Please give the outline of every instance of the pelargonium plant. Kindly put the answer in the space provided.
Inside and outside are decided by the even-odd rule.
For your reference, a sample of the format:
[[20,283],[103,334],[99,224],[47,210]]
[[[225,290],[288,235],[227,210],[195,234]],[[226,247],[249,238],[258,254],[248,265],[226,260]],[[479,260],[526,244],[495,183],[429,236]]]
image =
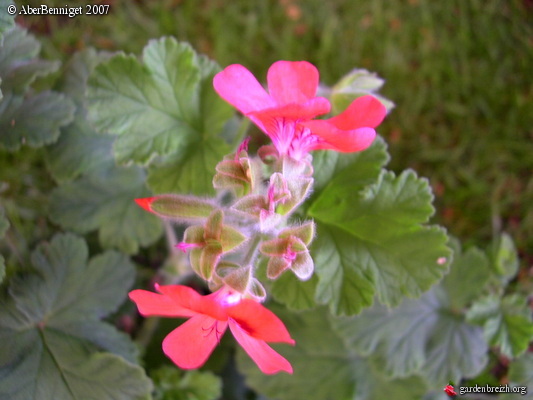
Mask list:
[[[428,180],[410,169],[396,173],[385,168],[389,158],[386,142],[375,131],[393,104],[378,93],[385,81],[369,71],[355,68],[331,87],[319,82],[318,70],[308,62],[276,61],[268,70],[265,88],[243,65],[222,68],[187,44],[168,37],[150,41],[140,57],[118,53],[110,56],[88,49],[75,54],[48,91],[33,81],[59,69],[59,63],[38,59],[40,43],[23,28],[0,26],[0,156],[6,156],[1,169],[0,229],[0,398],[14,400],[66,400],[87,398],[161,400],[181,398],[280,399],[435,400],[452,393],[446,385],[455,381],[457,392],[474,377],[479,384],[500,365],[509,370],[500,379],[527,386],[533,361],[528,349],[533,333],[528,286],[515,281],[520,263],[511,237],[498,232],[487,249],[464,248],[439,225],[431,224],[434,197]],[[29,256],[29,245],[42,241]]]
[[[185,230],[183,240],[175,246],[189,255],[190,266],[215,293],[204,297],[192,289],[181,285],[156,286],[158,294],[144,290],[133,290],[129,295],[144,316],[191,317],[188,321],[177,328],[166,337],[163,343],[163,351],[175,364],[184,369],[198,368],[204,364],[228,326],[238,342],[264,373],[293,372],[290,363],[268,346],[266,342],[294,343],[282,322],[270,311],[261,305],[268,295],[256,274],[260,258],[267,259],[266,276],[273,281],[285,273],[292,273],[303,282],[313,276],[314,264],[308,248],[315,235],[315,226],[312,220],[292,222],[290,217],[311,193],[313,184],[312,150],[328,149],[343,152],[358,152],[370,147],[376,135],[375,129],[386,115],[386,109],[379,100],[369,95],[357,98],[338,116],[323,120],[315,118],[330,112],[331,106],[328,99],[316,96],[320,75],[313,65],[305,61],[296,62],[278,61],[268,69],[268,93],[243,65],[230,65],[215,76],[213,82],[216,92],[252,121],[272,140],[272,144],[259,148],[257,156],[250,156],[248,149],[249,139],[245,139],[234,154],[228,156],[217,164],[213,184],[221,196],[209,200],[188,195],[172,194],[136,199],[137,203],[146,210],[162,217],[168,217],[191,225]],[[232,194],[230,199],[223,195],[227,192]]]

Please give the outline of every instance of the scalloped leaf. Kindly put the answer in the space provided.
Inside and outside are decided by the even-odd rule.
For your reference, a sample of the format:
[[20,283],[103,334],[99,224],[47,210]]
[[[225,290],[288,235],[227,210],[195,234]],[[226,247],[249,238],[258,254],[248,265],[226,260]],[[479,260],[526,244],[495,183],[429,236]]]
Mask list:
[[495,296],[489,296],[474,303],[468,311],[467,316],[470,322],[476,323],[482,325],[484,329],[484,334],[487,341],[491,346],[498,346],[501,353],[510,358],[518,357],[528,349],[529,344],[533,339],[533,320],[530,309],[526,298],[518,294],[506,296],[502,298]]
[[283,321],[296,342],[295,347],[281,346],[275,349],[290,361],[294,371],[293,375],[281,374],[270,376],[262,374],[245,353],[239,348],[237,358],[239,370],[245,375],[247,383],[254,389],[270,398],[281,400],[306,399],[329,399],[380,400],[392,398],[396,400],[408,400],[421,397],[425,391],[425,385],[420,378],[410,377],[405,379],[387,380],[374,365],[367,360],[358,356],[344,344],[343,337],[332,329],[330,318],[325,307],[298,313],[290,313],[280,308],[271,308]]
[[222,125],[233,113],[230,106],[215,95],[211,85],[211,79],[218,66],[204,57],[199,57],[188,44],[177,42],[173,37],[150,41],[143,51],[143,63],[139,62],[135,57],[120,54],[101,64],[96,68],[89,81],[89,114],[97,129],[118,135],[114,148],[116,159],[121,163],[133,162],[146,164],[156,155],[168,155],[182,149],[185,144],[203,139],[204,143],[221,129]]
[[127,253],[132,254],[136,253],[140,246],[146,246],[156,241],[162,233],[162,227],[159,219],[141,209],[133,200],[137,198],[147,197],[150,193],[144,186],[145,173],[138,167],[124,168],[117,168],[113,167],[84,177],[56,188],[52,193],[50,203],[50,218],[65,228],[73,230],[79,233],[86,233],[98,229],[100,241],[103,247],[116,247]]
[[124,255],[110,251],[88,260],[88,251],[84,240],[70,234],[56,235],[50,242],[41,245],[32,253],[32,263],[37,273],[12,278],[8,296],[0,299],[0,340],[9,346],[0,347],[0,397],[16,400],[36,399],[41,400],[125,398],[148,399],[150,395],[151,383],[140,367],[133,364],[136,354],[135,346],[128,337],[100,319],[112,312],[124,301],[127,291],[133,283],[134,267]]
[[479,327],[467,323],[463,316],[451,313],[448,296],[441,288],[434,288],[418,299],[406,299],[397,309],[390,310],[378,304],[364,312],[360,316],[336,320],[334,324],[337,331],[346,338],[350,347],[363,356],[370,356],[375,359],[385,373],[394,378],[404,377],[414,374],[423,374],[431,385],[439,385],[450,380],[458,382],[463,378],[474,377],[483,369],[487,361],[488,346],[484,340],[482,331]]
[[446,245],[448,237],[441,227],[423,225],[434,212],[432,204],[433,197],[426,179],[419,179],[413,171],[405,171],[398,177],[391,172],[383,172],[375,184],[361,188],[357,181],[351,183],[346,179],[334,181],[326,187],[312,204],[307,213],[317,221],[317,238],[312,247],[316,271],[319,278],[316,295],[317,302],[328,304],[335,314],[355,314],[371,304],[374,294],[384,304],[392,306],[398,305],[404,296],[415,297],[419,296],[444,275],[448,267],[451,251]]

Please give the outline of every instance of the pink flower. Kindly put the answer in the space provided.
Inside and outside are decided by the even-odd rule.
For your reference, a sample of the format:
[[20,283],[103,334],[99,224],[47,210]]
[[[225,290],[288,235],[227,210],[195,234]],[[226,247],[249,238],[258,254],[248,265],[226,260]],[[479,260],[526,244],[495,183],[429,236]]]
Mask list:
[[291,344],[295,343],[286,329],[282,321],[269,310],[253,300],[241,298],[240,294],[226,287],[206,296],[201,295],[187,286],[175,285],[163,286],[155,285],[160,294],[142,290],[135,290],[129,293],[130,299],[135,302],[141,314],[145,316],[181,317],[190,319],[171,332],[163,341],[163,351],[175,364],[184,369],[198,368],[204,364],[220,340],[228,325],[237,341],[265,374],[272,374],[282,371],[292,373],[292,367],[288,361],[268,346],[265,342],[282,342]]
[[219,95],[249,118],[270,137],[281,156],[287,155],[298,160],[302,159],[311,150],[330,149],[342,152],[352,152],[364,150],[371,144],[376,135],[374,128],[382,122],[387,110],[378,100],[371,96],[364,96],[357,99],[341,114],[327,120],[313,120],[316,116],[328,113],[330,109],[330,102],[322,97],[315,97],[319,81],[318,70],[310,63],[303,61],[296,62],[278,61],[270,67],[267,76],[269,94],[244,66],[236,64],[229,66],[215,76],[213,84]]

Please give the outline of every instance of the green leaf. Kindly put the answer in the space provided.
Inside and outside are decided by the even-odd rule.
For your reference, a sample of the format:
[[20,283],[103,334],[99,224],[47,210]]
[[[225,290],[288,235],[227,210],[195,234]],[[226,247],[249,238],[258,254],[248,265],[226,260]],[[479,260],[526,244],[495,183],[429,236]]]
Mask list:
[[510,364],[509,373],[509,379],[511,382],[510,386],[517,392],[514,394],[506,394],[501,397],[501,400],[533,400],[533,392],[531,389],[533,386],[533,353],[529,353],[524,355]]
[[[45,76],[55,71],[59,68],[59,62],[53,62],[42,60],[36,58],[40,51],[40,44],[33,36],[28,34],[25,30],[19,27],[15,27],[4,34],[4,42],[0,47],[0,77],[2,77],[2,91],[16,94],[23,95],[34,80],[39,77]],[[2,11],[6,10],[3,7]]]
[[99,130],[119,135],[114,147],[116,159],[123,164],[130,161],[146,164],[156,155],[168,155],[181,149],[184,144],[214,135],[223,122],[232,115],[231,108],[220,99],[213,95],[214,90],[207,86],[215,67],[203,57],[199,57],[188,44],[178,42],[172,38],[150,41],[143,51],[143,64],[133,57],[120,54],[99,65],[90,78],[88,92],[90,116]]
[[215,193],[212,182],[216,165],[222,158],[226,154],[230,151],[228,144],[219,138],[209,138],[209,140],[195,141],[184,147],[176,153],[168,157],[161,163],[154,164],[149,170],[148,179],[147,183],[151,190],[157,194],[168,193],[185,193],[199,195],[212,195]]
[[0,46],[3,41],[3,34],[10,29],[15,25],[14,20],[15,16],[7,12],[9,6],[15,3],[11,0],[0,0]]
[[382,303],[393,306],[398,305],[404,296],[414,297],[419,296],[443,276],[452,252],[446,245],[448,239],[444,230],[436,226],[424,226],[434,211],[431,202],[433,198],[427,180],[418,178],[414,172],[406,171],[397,177],[391,172],[382,173],[376,183],[358,191],[358,184],[335,180],[323,190],[319,197],[313,202],[308,212],[317,222],[317,239],[312,246],[317,274],[319,278],[316,297],[319,302],[328,304],[336,314],[354,314],[372,303],[374,292]]
[[71,122],[75,109],[71,101],[62,94],[46,91],[31,97],[25,98],[15,96],[8,92],[4,92],[4,97],[0,105],[0,145],[11,151],[16,151],[24,144],[34,147],[38,147],[55,142],[58,138],[60,133],[59,128]]
[[489,296],[473,304],[467,315],[469,321],[483,325],[485,338],[491,346],[498,346],[502,354],[510,358],[516,357],[523,353],[527,350],[530,341],[533,340],[533,322],[526,298],[517,294],[501,297]]
[[114,159],[112,151],[112,145],[114,138],[107,135],[97,134],[93,127],[86,121],[86,99],[85,95],[87,79],[90,73],[104,57],[89,49],[75,54],[66,66],[59,88],[75,102],[77,108],[75,120],[67,126],[61,128],[61,134],[58,141],[52,145],[47,147],[46,160],[48,168],[55,179],[59,182],[71,181],[81,174],[94,172],[98,168],[114,165]]
[[491,259],[491,268],[502,283],[507,284],[510,280],[516,276],[519,268],[519,263],[517,251],[512,239],[508,234],[504,233],[494,241],[489,249],[489,255]]
[[342,185],[347,183],[351,184],[358,190],[369,184],[374,183],[378,178],[382,168],[387,164],[390,158],[387,150],[387,146],[384,140],[379,135],[370,147],[364,151],[353,153],[341,153],[333,151],[318,151],[313,154],[314,184],[314,193],[319,192],[328,185]]
[[375,73],[362,69],[355,69],[346,75],[332,88],[331,97],[332,108],[334,114],[338,114],[345,110],[356,98],[366,95],[371,95],[377,98],[386,108],[389,113],[395,107],[393,102],[376,93],[383,85],[386,82]]
[[452,241],[451,244],[454,251],[453,261],[451,265],[449,274],[444,277],[442,284],[449,296],[452,308],[456,310],[460,310],[478,298],[483,292],[490,278],[490,269],[488,259],[484,252],[475,247],[469,248],[466,252],[461,252],[459,241]]
[[87,87],[87,82],[90,75],[98,64],[110,57],[102,53],[97,53],[94,49],[88,48],[73,55],[64,68],[58,88],[62,92],[69,96],[75,103],[80,113],[86,115],[87,101],[86,95]]
[[67,182],[72,180],[82,174],[93,173],[104,167],[114,165],[114,160],[112,150],[113,138],[106,135],[97,134],[87,121],[82,117],[77,116],[72,123],[65,127],[61,128],[61,134],[58,141],[47,148],[46,161],[48,168],[55,179],[59,182]]
[[97,174],[89,175],[70,183],[60,186],[52,192],[50,204],[50,218],[66,229],[70,229],[80,233],[85,233],[98,229],[100,241],[103,247],[116,247],[127,253],[133,254],[138,251],[139,246],[147,246],[159,238],[162,232],[162,227],[159,219],[143,210],[135,204],[134,199],[146,197],[150,194],[144,186],[144,172],[138,167],[131,168],[114,168],[101,171]]
[[[87,246],[83,240],[71,234],[56,235],[50,243],[41,244],[32,255],[32,264],[37,272],[24,277],[18,276],[12,279],[8,297],[0,300],[0,340],[10,345],[0,347],[0,397],[16,400],[37,399],[41,400],[125,398],[148,400],[151,386],[142,369],[129,361],[135,359],[135,347],[128,337],[99,319],[118,309],[133,282],[134,268],[125,256],[115,252],[106,252],[88,261]],[[100,352],[101,350],[111,351],[121,356]]]
[[314,298],[316,287],[318,281],[315,275],[305,282],[301,281],[292,273],[284,273],[272,283],[272,288],[270,292],[276,301],[285,304],[289,309],[296,310],[304,310],[316,307],[316,304]]
[[183,371],[174,367],[164,366],[154,371],[151,376],[154,381],[155,389],[154,400],[215,400],[221,397],[222,391],[222,380],[211,372],[189,371]]
[[296,342],[295,346],[275,346],[277,350],[293,365],[294,375],[282,373],[270,376],[263,375],[245,353],[239,349],[237,358],[239,369],[245,376],[247,383],[254,389],[270,398],[281,400],[303,399],[380,400],[391,398],[398,400],[406,400],[420,397],[425,391],[425,386],[420,379],[413,377],[403,380],[385,380],[373,365],[346,347],[342,338],[333,330],[326,310],[322,308],[298,313],[289,313],[278,307],[272,310],[283,320]]
[[[5,217],[3,208],[0,208],[0,240],[4,236],[6,232],[9,227],[9,222]],[[0,284],[1,284],[5,276],[5,262],[3,257],[0,253]]]
[[334,321],[335,329],[346,339],[349,346],[361,355],[373,357],[385,373],[395,378],[408,376],[414,374],[423,374],[431,385],[439,385],[450,380],[457,382],[463,378],[476,376],[486,364],[488,347],[483,338],[482,330],[478,327],[467,323],[462,316],[452,313],[449,307],[449,302],[445,292],[438,288],[426,293],[418,299],[406,299],[397,309],[389,310],[382,305],[377,305],[363,312],[360,316],[341,319]]

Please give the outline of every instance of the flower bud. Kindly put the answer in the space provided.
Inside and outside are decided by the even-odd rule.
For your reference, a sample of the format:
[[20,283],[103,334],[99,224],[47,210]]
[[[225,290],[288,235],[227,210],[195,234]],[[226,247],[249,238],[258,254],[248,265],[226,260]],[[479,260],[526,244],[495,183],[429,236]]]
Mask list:
[[207,201],[193,196],[175,195],[167,194],[153,197],[136,199],[135,201],[140,207],[161,217],[169,218],[181,221],[191,222],[192,221],[197,222],[197,221],[208,217],[215,207],[214,205]]

